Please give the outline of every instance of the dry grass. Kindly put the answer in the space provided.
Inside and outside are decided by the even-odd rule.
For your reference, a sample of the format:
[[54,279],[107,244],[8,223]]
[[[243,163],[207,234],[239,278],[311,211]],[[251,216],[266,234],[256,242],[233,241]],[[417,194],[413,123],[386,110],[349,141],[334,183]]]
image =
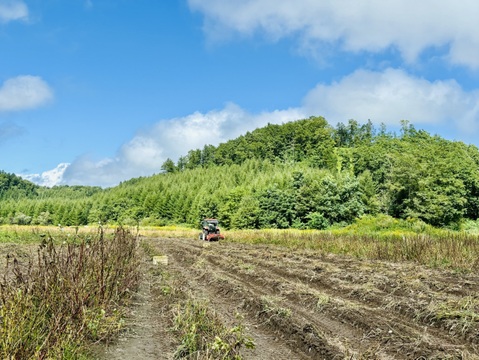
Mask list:
[[197,239],[200,232],[200,230],[177,226],[166,226],[162,227],[140,227],[140,235],[151,238],[157,237],[172,238],[192,238]]
[[[370,228],[352,227],[342,229],[336,229],[323,231],[290,229],[286,230],[271,229],[261,230],[235,230],[225,231],[226,241],[254,244],[265,244],[282,246],[296,250],[313,250],[328,253],[349,255],[361,259],[371,259],[400,262],[405,261],[410,261],[429,266],[456,269],[462,271],[471,271],[479,268],[479,236],[465,232],[451,231],[427,228],[428,233],[419,233],[402,229],[389,229],[385,231],[372,231]],[[74,237],[78,235],[91,233],[94,228],[90,227],[36,227],[2,226],[0,230],[0,242],[18,242],[20,238],[23,243],[30,243],[38,241],[38,234],[48,234],[53,238]],[[151,238],[157,237],[170,238],[189,238],[196,239],[200,230],[178,226],[167,226],[163,227],[130,227],[130,231],[138,235]]]
[[473,271],[479,269],[479,237],[459,232],[444,232],[438,235],[414,234],[403,235],[399,234],[390,234],[358,235],[351,233],[340,233],[329,231],[292,230],[241,230],[226,232],[226,240],[240,243],[277,245],[296,250],[313,250],[328,253],[349,255],[361,259],[372,259],[398,262],[410,261],[429,266],[451,268],[463,271]]

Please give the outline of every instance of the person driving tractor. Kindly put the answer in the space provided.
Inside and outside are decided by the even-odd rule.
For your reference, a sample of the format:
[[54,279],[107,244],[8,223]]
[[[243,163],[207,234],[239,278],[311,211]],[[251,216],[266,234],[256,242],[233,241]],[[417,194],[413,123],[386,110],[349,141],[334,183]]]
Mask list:
[[218,220],[216,219],[204,219],[202,222],[202,231],[199,235],[200,240],[208,241],[212,241],[216,240],[217,241],[221,239],[224,239],[224,237],[220,232],[220,230],[218,226]]

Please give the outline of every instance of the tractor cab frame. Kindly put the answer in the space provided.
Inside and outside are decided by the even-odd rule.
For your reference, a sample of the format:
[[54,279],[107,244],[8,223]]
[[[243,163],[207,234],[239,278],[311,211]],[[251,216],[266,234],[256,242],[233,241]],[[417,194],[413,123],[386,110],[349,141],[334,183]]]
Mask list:
[[225,237],[221,234],[220,229],[218,226],[218,219],[206,218],[201,222],[202,230],[202,231],[199,235],[199,239],[205,241],[217,241],[224,238]]

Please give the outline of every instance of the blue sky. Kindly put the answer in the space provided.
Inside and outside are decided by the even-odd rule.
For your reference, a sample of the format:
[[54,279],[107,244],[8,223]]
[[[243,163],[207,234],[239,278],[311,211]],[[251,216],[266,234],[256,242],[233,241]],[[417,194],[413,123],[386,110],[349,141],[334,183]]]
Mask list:
[[479,145],[479,35],[476,24],[479,17],[479,3],[474,0],[413,1],[409,0],[335,0],[177,0],[0,0],[0,169],[48,186],[57,184],[113,186],[126,179],[158,173],[165,158],[176,159],[191,149],[222,142],[269,123],[281,123],[314,115],[324,116],[333,125],[353,119],[364,122],[370,119],[378,125],[382,122],[394,130],[403,118],[416,126],[449,139]]

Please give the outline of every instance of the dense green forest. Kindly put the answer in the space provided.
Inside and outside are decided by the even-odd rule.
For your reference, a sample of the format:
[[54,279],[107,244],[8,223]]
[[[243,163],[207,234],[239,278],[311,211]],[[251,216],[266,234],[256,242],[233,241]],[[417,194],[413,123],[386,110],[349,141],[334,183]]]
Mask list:
[[384,214],[403,219],[416,219],[435,226],[457,228],[466,220],[476,220],[479,215],[479,151],[477,147],[432,135],[403,121],[400,134],[388,132],[384,126],[376,130],[372,123],[360,124],[354,120],[332,127],[322,116],[278,125],[269,125],[217,146],[208,145],[201,149],[192,150],[175,162],[170,159],[166,160],[158,174],[148,177],[132,179],[110,189],[76,186],[57,186],[50,189],[34,185],[11,174],[0,172],[0,224],[59,224],[67,226],[97,223],[113,223],[150,225],[183,224],[197,226],[203,216],[217,217],[227,228],[308,228],[323,229],[333,225],[345,225],[364,215]]

